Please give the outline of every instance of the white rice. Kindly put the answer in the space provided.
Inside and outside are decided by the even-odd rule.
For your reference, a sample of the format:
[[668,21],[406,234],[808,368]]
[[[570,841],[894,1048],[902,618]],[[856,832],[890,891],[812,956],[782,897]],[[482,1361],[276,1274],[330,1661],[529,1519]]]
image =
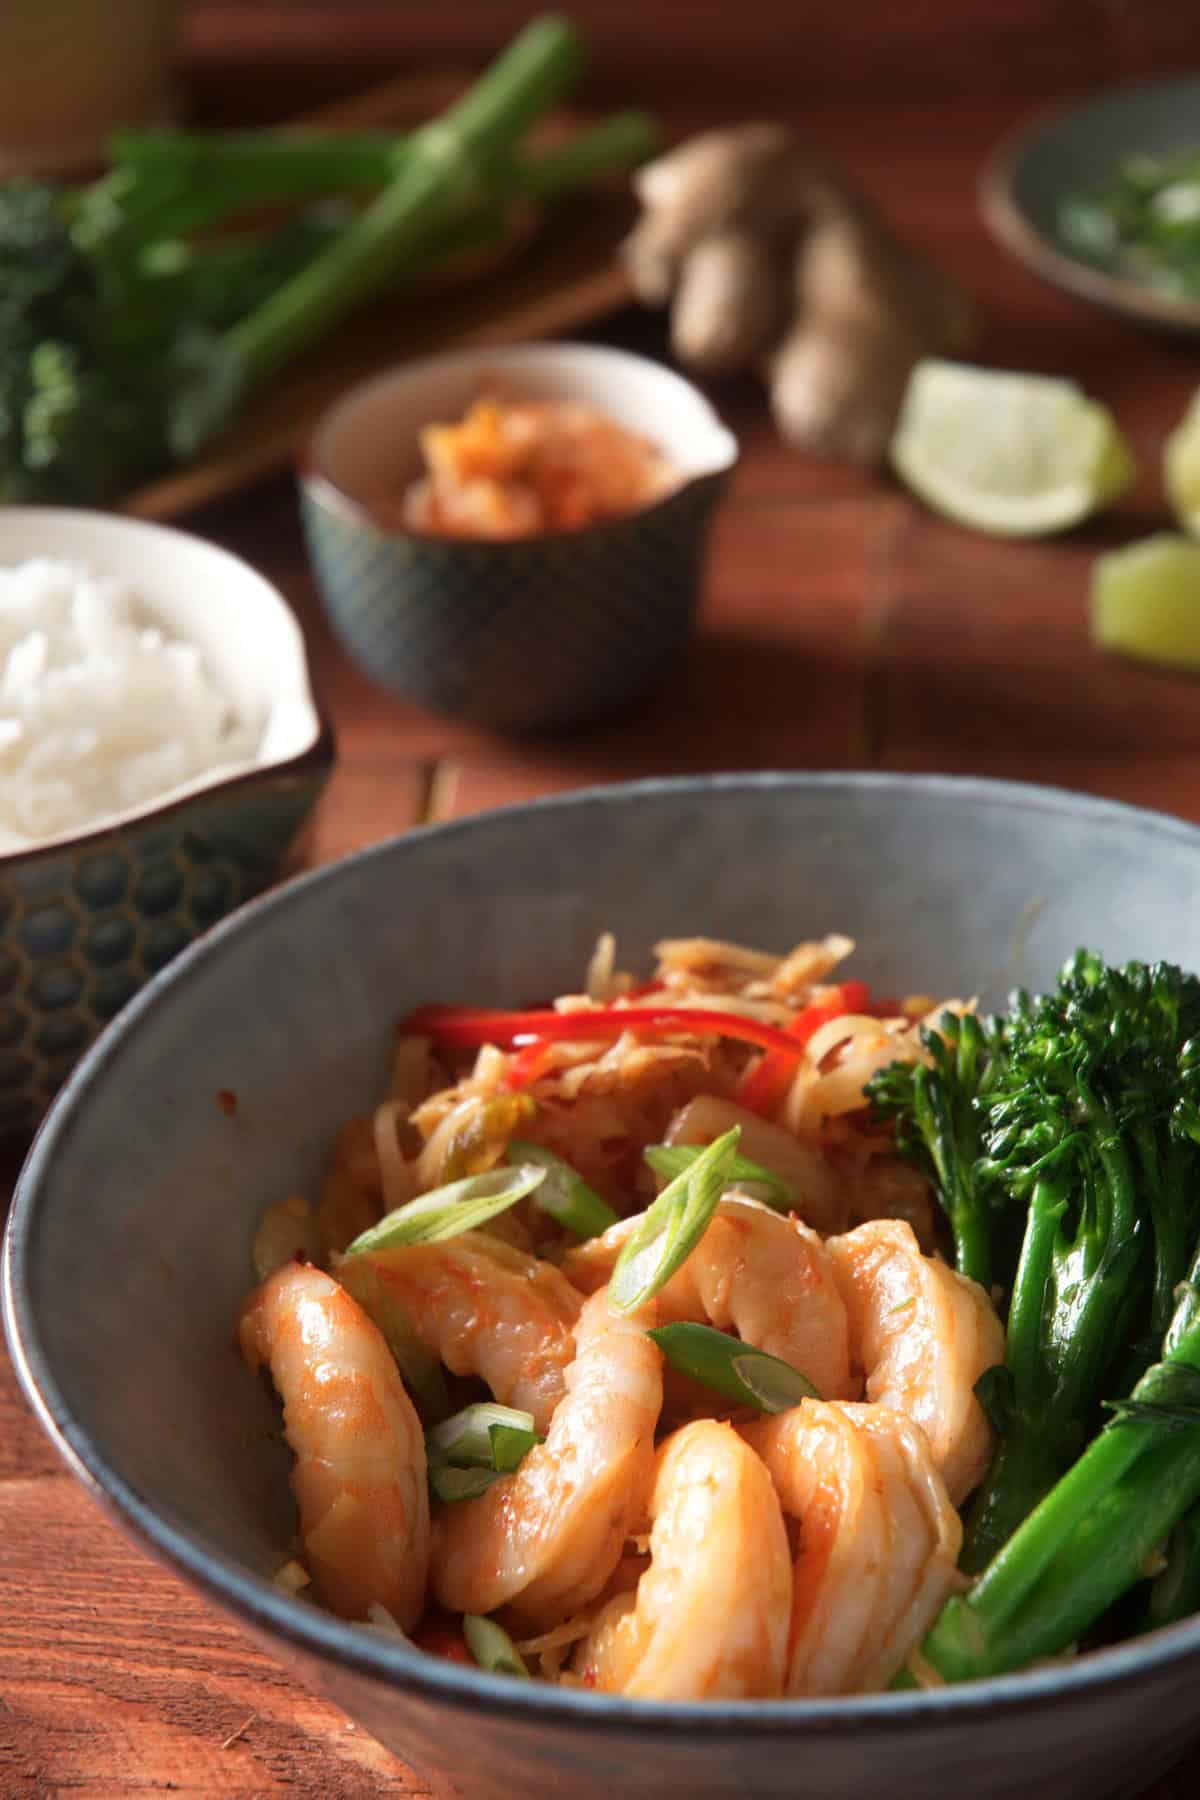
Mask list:
[[244,720],[212,678],[196,646],[167,637],[132,589],[81,566],[39,558],[0,571],[0,848],[15,848],[94,826],[115,815],[163,797],[200,776],[251,763],[261,737],[261,723]]

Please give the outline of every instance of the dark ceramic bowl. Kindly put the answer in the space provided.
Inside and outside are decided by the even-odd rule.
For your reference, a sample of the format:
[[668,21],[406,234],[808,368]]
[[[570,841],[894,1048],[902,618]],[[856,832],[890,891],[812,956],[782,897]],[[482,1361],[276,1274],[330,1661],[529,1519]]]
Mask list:
[[[367,676],[400,697],[475,724],[510,731],[559,730],[597,719],[627,704],[664,675],[691,635],[709,520],[737,454],[736,444],[697,389],[668,368],[624,351],[580,344],[552,344],[453,353],[403,366],[356,387],[329,410],[313,434],[301,480],[302,516],[317,581],[332,628],[346,651]],[[427,424],[457,420],[489,380],[522,397],[586,403],[659,446],[680,474],[676,490],[637,512],[582,529],[504,541],[450,538],[408,530],[387,522],[370,503],[386,492],[397,497],[421,472],[420,429]]]
[[[248,1244],[263,1204],[312,1187],[332,1130],[379,1089],[394,1019],[421,999],[512,1004],[574,985],[599,929],[616,930],[623,960],[643,964],[658,936],[699,930],[777,947],[836,928],[860,940],[855,970],[885,989],[973,992],[998,1002],[1011,982],[1045,983],[1081,942],[1113,958],[1170,956],[1200,967],[1200,831],[1169,819],[1061,791],[931,777],[763,775],[651,784],[591,792],[414,833],[299,880],[239,912],[149,985],[76,1072],[37,1141],[20,1184],[7,1234],[4,1301],[12,1351],[31,1401],[73,1469],[122,1523],[417,1769],[473,1800],[553,1793],[589,1800],[612,1796],[791,1796],[1096,1800],[1148,1783],[1200,1727],[1200,1620],[1073,1661],[971,1686],[857,1699],[698,1705],[644,1703],[486,1676],[334,1618],[271,1587],[293,1525],[274,1403],[236,1357],[230,1321],[251,1280]],[[225,1117],[212,1100],[221,1087],[240,1096],[236,1117]]]
[[197,778],[162,798],[113,816],[90,830],[70,832],[23,849],[0,849],[0,1136],[29,1134],[82,1052],[138,989],[210,925],[270,882],[333,764],[333,740],[313,701],[301,633],[283,595],[251,567],[223,549],[174,529],[109,515],[61,508],[0,508],[0,567],[42,556],[80,564],[135,589],[157,621],[198,647],[241,712],[264,723],[260,748],[251,766]]
[[999,241],[1048,282],[1140,323],[1184,333],[1200,333],[1200,302],[1161,293],[1129,276],[1110,273],[1081,258],[1063,236],[1059,219],[1064,203],[1101,185],[1121,161],[1136,154],[1165,155],[1200,147],[1200,76],[1108,89],[1078,105],[1038,117],[1006,138],[985,166],[980,181],[980,203],[985,221]]

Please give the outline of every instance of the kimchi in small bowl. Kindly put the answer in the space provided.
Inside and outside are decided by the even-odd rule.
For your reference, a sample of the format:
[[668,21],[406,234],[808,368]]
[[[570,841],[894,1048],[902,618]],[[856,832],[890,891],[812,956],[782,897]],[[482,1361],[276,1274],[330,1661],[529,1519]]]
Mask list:
[[611,713],[650,687],[679,652],[692,629],[710,515],[738,455],[735,441],[695,386],[661,365],[620,350],[565,344],[457,353],[409,364],[354,388],[328,411],[314,432],[301,478],[303,526],[332,630],[366,675],[402,698],[486,726],[517,731],[566,728]]

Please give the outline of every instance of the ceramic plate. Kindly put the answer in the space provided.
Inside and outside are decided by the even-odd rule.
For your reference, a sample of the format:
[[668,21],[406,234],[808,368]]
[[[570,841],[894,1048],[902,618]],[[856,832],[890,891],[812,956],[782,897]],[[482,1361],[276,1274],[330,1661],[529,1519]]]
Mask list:
[[1045,279],[1096,304],[1146,324],[1200,335],[1200,300],[1178,299],[1158,292],[1130,277],[1111,274],[1081,259],[1063,238],[1057,221],[1064,201],[1099,186],[1122,159],[1134,154],[1162,155],[1200,146],[1200,75],[1106,91],[1068,109],[1042,115],[1005,138],[985,166],[980,183],[980,202],[986,223],[1000,242]]

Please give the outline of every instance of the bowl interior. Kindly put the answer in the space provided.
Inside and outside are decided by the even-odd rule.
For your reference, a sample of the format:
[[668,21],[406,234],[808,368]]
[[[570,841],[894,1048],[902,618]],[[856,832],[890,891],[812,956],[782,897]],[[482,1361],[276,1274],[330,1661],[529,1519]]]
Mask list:
[[1123,159],[1136,154],[1165,155],[1200,146],[1200,76],[1119,88],[1037,121],[1004,144],[982,177],[985,216],[1009,246],[1036,264],[1042,273],[1094,299],[1157,322],[1200,328],[1200,303],[1159,294],[1131,278],[1110,273],[1081,259],[1062,234],[1060,216],[1063,203],[1100,185]]
[[[777,948],[837,928],[859,939],[853,971],[891,990],[970,994],[997,1004],[1012,983],[1043,984],[1080,943],[1114,958],[1165,956],[1200,966],[1200,832],[1166,819],[1054,791],[939,778],[730,777],[605,790],[414,834],[294,883],[217,928],[138,998],[76,1072],[34,1149],[16,1199],[8,1240],[8,1322],[27,1381],[70,1451],[163,1548],[262,1623],[280,1615],[266,1581],[287,1557],[292,1516],[273,1400],[236,1355],[231,1321],[250,1284],[249,1243],[262,1207],[296,1192],[313,1195],[331,1133],[379,1093],[395,1018],[421,1000],[530,1003],[577,984],[598,931],[613,928],[624,963],[644,967],[656,938],[700,931]],[[443,1668],[288,1601],[289,1628],[318,1651],[366,1655],[426,1686],[447,1680]],[[238,1096],[233,1117],[216,1103],[221,1088]],[[571,1698],[552,1691],[538,1703],[569,1708]]]
[[422,462],[418,435],[423,425],[459,419],[484,386],[493,381],[526,398],[583,403],[602,411],[625,428],[653,440],[687,481],[728,468],[736,459],[736,444],[699,391],[668,368],[628,353],[599,346],[556,344],[452,353],[390,371],[352,390],[324,416],[309,445],[311,471],[351,498],[365,502],[403,486],[421,472]]
[[[262,733],[255,761],[258,766],[272,766],[300,756],[318,740],[320,722],[311,692],[302,636],[291,610],[277,589],[245,562],[217,546],[183,532],[141,521],[79,510],[33,507],[0,508],[0,567],[39,557],[81,564],[134,590],[155,622],[200,648],[206,663],[243,718],[261,725]],[[173,799],[210,784],[206,775],[172,792]]]

